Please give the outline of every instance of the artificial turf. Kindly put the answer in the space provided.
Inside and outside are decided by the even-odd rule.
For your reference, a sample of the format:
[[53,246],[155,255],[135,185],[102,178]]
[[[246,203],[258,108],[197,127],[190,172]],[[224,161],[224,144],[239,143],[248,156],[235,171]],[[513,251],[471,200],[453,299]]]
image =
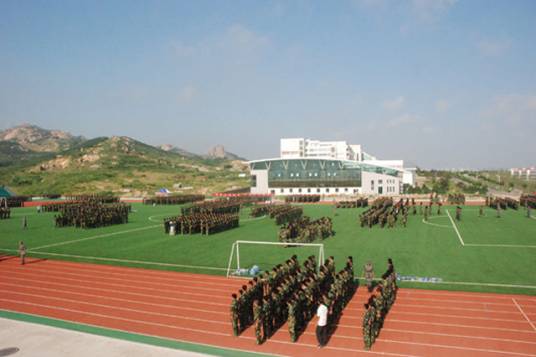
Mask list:
[[[332,254],[341,269],[347,256],[353,255],[356,275],[360,276],[363,264],[369,260],[373,262],[378,276],[385,270],[387,257],[393,258],[399,276],[433,277],[442,279],[443,283],[401,282],[401,286],[457,290],[536,294],[536,219],[527,218],[524,210],[501,211],[501,218],[497,218],[494,210],[486,209],[484,217],[479,217],[477,207],[464,207],[461,221],[455,222],[465,246],[460,241],[445,210],[454,218],[455,207],[443,207],[441,215],[433,214],[425,224],[420,215],[410,215],[406,229],[399,224],[393,229],[375,227],[371,229],[359,227],[357,218],[362,209],[334,209],[329,205],[303,205],[305,214],[314,218],[324,216],[333,217],[335,236],[313,243],[324,243],[326,257]],[[162,218],[178,214],[179,206],[149,206],[133,203],[134,212],[130,215],[128,224],[95,229],[55,228],[53,221],[54,213],[36,213],[36,208],[19,208],[12,210],[12,219],[0,220],[0,247],[4,252],[14,254],[19,240],[23,240],[29,249],[29,256],[41,258],[59,259],[211,274],[225,274],[231,247],[236,240],[277,241],[278,228],[270,218],[250,219],[246,208],[241,214],[240,228],[208,236],[169,236],[164,234]],[[311,254],[316,254],[319,249],[245,245],[240,248],[241,267],[249,267],[256,263],[263,271],[295,254],[302,260]],[[22,216],[28,218],[28,230],[22,230]],[[520,287],[510,287],[502,285],[517,285]]]

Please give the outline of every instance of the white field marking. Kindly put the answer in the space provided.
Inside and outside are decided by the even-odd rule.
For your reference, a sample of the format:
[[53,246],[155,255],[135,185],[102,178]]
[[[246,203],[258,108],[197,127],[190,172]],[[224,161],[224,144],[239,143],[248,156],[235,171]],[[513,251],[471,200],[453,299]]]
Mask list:
[[[384,327],[380,330],[394,332],[415,334],[420,335],[427,335],[449,337],[484,340],[489,341],[497,341],[514,343],[518,343],[531,344],[536,345],[536,342],[520,340],[509,339],[488,337],[468,335],[449,334],[441,333],[427,332],[417,331],[403,330],[387,328]],[[340,338],[362,340],[362,337],[359,337],[344,335],[338,333],[335,337]],[[306,331],[301,334],[310,335],[316,335],[315,333]],[[363,329],[359,326],[352,326],[359,330]],[[347,327],[343,325],[339,324],[336,326],[343,327]]]
[[465,246],[482,247],[488,247],[507,248],[536,248],[536,246],[532,245],[521,245],[501,244],[465,244]]
[[501,287],[512,288],[535,289],[536,289],[536,286],[528,285],[518,285],[510,284],[490,283],[486,283],[464,282],[452,282],[448,281],[436,282],[427,282],[415,281],[411,281],[411,283],[433,284],[438,285],[459,285],[480,286]]
[[[70,290],[64,290],[47,288],[31,286],[31,290],[37,290],[48,291],[56,293],[76,295],[89,297],[94,298],[98,298],[136,304],[159,307],[182,310],[210,313],[228,316],[230,313],[211,310],[207,310],[187,307],[174,305],[162,304],[149,303],[144,300],[134,300],[112,297],[101,295],[92,294],[77,292]],[[21,284],[13,284],[2,282],[0,282],[0,286],[4,286],[19,287],[20,289]],[[9,290],[9,292],[13,292],[15,290]]]
[[[131,283],[133,284],[128,286],[136,288],[148,288],[145,286],[140,286],[140,282],[142,285],[149,284],[146,286],[168,287],[173,288],[185,288],[185,284],[171,284],[136,280],[134,279],[129,280],[124,278],[104,277],[97,277],[93,275],[89,275],[76,273],[72,273],[67,271],[54,271],[47,269],[42,270],[38,270],[32,269],[32,273],[42,274],[48,277],[55,277],[61,279],[64,275],[68,275],[81,278],[75,280],[81,281],[85,281],[90,282],[95,281],[99,283],[110,284],[114,284],[114,281],[122,282],[127,283]],[[188,288],[193,290],[212,291],[223,293],[227,290],[215,288],[189,286]],[[180,289],[176,292],[182,291]]]
[[239,221],[243,222],[246,222],[259,220],[263,219],[267,217],[265,214],[264,216],[249,218],[247,218]]
[[463,247],[465,244],[458,230],[458,229],[449,213],[448,209],[445,209],[446,212],[455,230],[462,245]]
[[[145,336],[167,341],[187,343],[188,344],[205,346],[225,350],[244,352],[255,354],[261,354],[261,353],[254,351],[245,350],[234,348],[208,344],[186,340],[178,339],[173,338],[173,339],[156,335],[141,333],[128,330],[123,330],[107,327],[68,320],[61,319],[28,313],[24,312],[22,314],[40,318],[45,318],[49,320],[59,321],[64,322],[106,330],[113,331],[135,335],[140,336]],[[21,314],[21,312],[8,309],[3,309],[1,310],[17,314]],[[289,356],[270,353],[269,355],[276,356],[285,357]],[[266,355],[268,354],[263,352],[262,355]]]
[[433,226],[444,228],[449,228],[450,230],[451,226],[444,225],[432,223],[425,221],[423,217],[422,222],[422,223],[427,224]]
[[51,244],[41,246],[28,250],[28,252],[33,252],[36,250],[53,247],[76,243],[83,241],[91,240],[106,237],[117,235],[150,229],[158,227],[161,227],[161,225],[154,225],[150,226],[142,227],[139,228],[122,231],[104,234],[99,235],[90,237],[82,238],[74,240],[67,241]]
[[[35,252],[32,250],[28,251],[34,254],[67,257],[85,259],[89,260],[106,261],[118,262],[123,263],[142,264],[147,265],[162,266],[184,268],[214,270],[227,271],[227,268],[214,267],[200,266],[190,265],[186,265],[167,263],[153,262],[133,260],[120,259],[112,258],[108,258],[88,256],[65,254],[46,252]],[[17,251],[12,249],[8,251]],[[5,248],[1,250],[6,250]]]
[[[125,295],[129,295],[138,296],[146,298],[156,298],[178,302],[201,303],[204,305],[223,306],[227,308],[229,307],[229,304],[218,303],[203,301],[181,298],[165,296],[158,296],[147,294],[131,292],[126,292],[122,290],[117,290],[100,288],[92,287],[78,287],[76,288],[89,289],[93,291],[102,291],[106,292],[117,293]],[[3,277],[3,279],[19,281],[24,284],[25,283],[32,282],[43,283],[43,281],[39,280],[24,278]],[[72,284],[59,283],[55,282],[45,282],[49,286],[65,286],[70,288],[74,288]]]
[[[456,307],[456,308],[449,306],[426,306],[410,304],[406,304],[402,302],[400,302],[397,297],[397,304],[392,309],[404,308],[408,307],[408,308],[431,309],[442,309],[455,310],[464,311],[483,312],[488,313],[509,314],[516,314],[516,311],[502,311],[484,309],[462,308]],[[352,308],[346,307],[345,310],[356,311],[363,311],[363,308]],[[446,302],[447,305],[450,305],[450,302]]]
[[535,354],[530,354],[515,352],[503,351],[499,350],[476,348],[455,346],[453,345],[445,345],[425,343],[402,341],[391,340],[385,339],[381,339],[382,342],[385,342],[397,344],[405,344],[423,346],[430,347],[434,347],[459,350],[470,351],[485,352],[503,354],[508,355],[512,355],[532,357],[536,356]]
[[[472,320],[493,321],[507,322],[518,323],[526,323],[517,319],[506,319],[496,318],[478,317],[458,315],[443,314],[429,313],[407,312],[400,311],[396,311],[391,314],[402,315],[412,315],[431,316],[443,318],[447,318],[468,319]],[[345,316],[345,319],[361,320],[363,319],[359,317]]]
[[[130,274],[127,273],[103,271],[99,273],[99,271],[87,269],[69,269],[64,265],[48,265],[42,269],[44,269],[48,272],[54,272],[68,274],[77,274],[75,271],[80,275],[84,276],[84,273],[88,273],[90,277],[98,279],[105,278],[112,278],[109,276],[121,276],[126,278],[121,281],[129,280],[127,279],[132,277],[136,282],[147,283],[156,283],[156,281],[163,281],[177,283],[183,282],[187,284],[193,283],[192,279],[182,278],[179,272],[177,278],[171,278],[137,274],[134,272]],[[206,281],[195,281],[195,284],[214,286],[219,286],[223,288],[238,288],[237,284],[225,284]],[[171,286],[183,287],[185,284],[172,284]],[[34,268],[33,271],[42,271],[37,268]],[[140,277],[148,280],[140,280]]]
[[[114,317],[102,314],[92,313],[71,309],[63,308],[55,306],[50,306],[42,304],[29,303],[0,298],[0,301],[4,301],[19,304],[31,306],[41,307],[49,309],[69,312],[98,317],[106,319],[117,320],[139,324],[156,326],[160,327],[201,333],[205,334],[229,337],[233,337],[231,333],[226,333],[214,332],[177,326],[131,319],[119,317]],[[410,356],[412,355],[381,352],[361,351],[360,350],[326,346],[324,349],[329,349],[354,352],[360,352],[383,355],[396,356]],[[304,346],[308,347],[312,347],[316,349],[316,345],[275,340],[270,338],[269,343],[274,343]],[[239,336],[240,339],[254,340],[255,337]],[[140,335],[139,333],[116,329],[116,331],[127,332]],[[101,328],[107,329],[106,327],[95,325],[88,325],[86,326],[95,326]],[[225,347],[217,346],[215,345],[214,347],[225,349]],[[184,341],[194,344],[197,343],[193,341]],[[10,310],[3,310],[10,311],[17,313],[21,312]],[[32,315],[36,317],[41,315]],[[247,350],[239,350],[248,352]],[[59,320],[62,321],[69,321],[67,320]],[[159,338],[161,337],[155,336],[153,336]]]
[[[184,316],[180,315],[168,314],[161,313],[144,310],[134,309],[103,304],[100,304],[70,299],[48,296],[44,295],[24,293],[20,292],[16,292],[8,290],[0,290],[6,293],[10,294],[27,296],[45,299],[48,299],[66,302],[73,303],[81,305],[86,305],[100,307],[109,309],[118,310],[137,313],[138,314],[142,314],[173,318],[180,319],[196,321],[212,323],[221,324],[231,326],[230,322],[226,322],[215,320],[211,320],[189,317]],[[1,295],[5,297],[7,295]]]
[[[208,282],[208,281],[227,282],[229,286],[235,286],[235,284],[230,283],[224,276],[210,275],[198,273],[192,273],[162,270],[158,270],[143,268],[125,266],[105,265],[99,264],[94,266],[90,269],[85,269],[87,263],[82,263],[73,261],[61,260],[48,260],[47,264],[57,267],[61,267],[66,268],[94,272],[96,271],[108,274],[120,274],[127,275],[144,276],[152,279],[156,278],[165,279],[169,279],[175,281],[177,275],[181,275],[183,277],[194,277],[197,279],[202,279]],[[124,271],[124,273],[120,273],[117,271]]]
[[532,331],[523,330],[508,328],[493,327],[485,326],[477,326],[471,325],[455,324],[435,322],[423,322],[408,320],[402,320],[394,318],[390,318],[387,322],[396,322],[405,323],[418,324],[427,325],[444,326],[460,328],[484,329],[489,330],[508,331],[520,333],[528,333],[532,334]]
[[512,300],[516,306],[522,314],[527,321],[531,326],[536,333],[536,328],[535,326],[525,313],[521,307],[513,297]]
[[[141,287],[133,285],[118,284],[108,283],[101,283],[101,285],[110,286],[120,287],[125,288],[134,288],[138,290],[142,290],[146,291],[153,292],[159,291],[163,293],[170,292],[165,289],[157,289],[146,287]],[[185,292],[178,291],[175,293],[180,294],[197,296],[210,297],[211,299],[220,298],[213,295],[215,294],[205,294],[201,293]],[[77,283],[84,282],[79,279],[69,278],[63,278],[53,277],[56,279],[62,281],[71,281]],[[44,274],[30,274],[32,273],[27,274],[15,272],[11,272],[11,274],[21,274],[24,276],[33,276],[42,277]],[[121,291],[125,294],[125,289]],[[47,283],[51,283],[48,280]],[[44,276],[47,277],[46,273]],[[156,295],[151,295],[154,296]]]

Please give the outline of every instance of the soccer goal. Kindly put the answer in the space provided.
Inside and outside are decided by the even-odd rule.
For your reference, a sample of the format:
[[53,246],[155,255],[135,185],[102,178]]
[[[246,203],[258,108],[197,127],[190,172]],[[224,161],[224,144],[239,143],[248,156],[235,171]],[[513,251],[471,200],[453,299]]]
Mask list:
[[324,262],[324,245],[311,243],[285,243],[257,241],[245,241],[239,240],[232,244],[227,271],[227,277],[236,276],[250,276],[254,275],[259,271],[271,270],[277,264],[282,263],[296,253],[301,264],[308,257],[313,254],[317,259],[317,269]]

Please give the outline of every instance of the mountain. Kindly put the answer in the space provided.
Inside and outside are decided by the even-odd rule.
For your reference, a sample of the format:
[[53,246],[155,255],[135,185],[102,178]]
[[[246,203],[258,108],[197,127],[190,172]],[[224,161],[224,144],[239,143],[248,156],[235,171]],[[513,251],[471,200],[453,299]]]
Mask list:
[[176,153],[183,156],[193,158],[200,158],[200,155],[195,154],[183,149],[174,146],[170,144],[163,144],[165,145],[160,145],[158,148],[164,151]]
[[[67,194],[105,192],[131,196],[150,195],[164,187],[176,192],[205,194],[244,187],[248,187],[248,179],[238,177],[247,168],[227,160],[212,161],[196,156],[191,157],[171,150],[166,151],[125,136],[115,136],[110,138],[104,137],[82,141],[56,153],[32,153],[38,156],[30,160],[15,163],[10,166],[0,165],[0,185],[5,185],[20,194],[50,194],[54,193]],[[16,141],[1,141],[0,150],[4,145],[6,151],[10,151],[13,157],[24,154],[27,149]]]
[[225,159],[233,161],[235,160],[242,161],[247,161],[247,160],[237,155],[230,152],[225,151],[225,150],[224,146],[220,144],[215,146],[209,150],[207,157],[211,159]]
[[67,132],[56,130],[47,130],[34,125],[24,124],[0,132],[0,141],[9,141],[17,143],[22,149],[28,152],[56,152],[70,148],[85,141],[84,137],[78,136],[74,136]]

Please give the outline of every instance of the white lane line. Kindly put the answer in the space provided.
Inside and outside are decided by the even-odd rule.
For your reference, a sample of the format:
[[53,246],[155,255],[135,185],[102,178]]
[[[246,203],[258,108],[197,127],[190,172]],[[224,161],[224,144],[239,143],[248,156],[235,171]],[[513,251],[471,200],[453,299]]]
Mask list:
[[463,246],[465,246],[465,244],[459,232],[457,227],[454,222],[447,208],[446,210],[445,210],[455,230],[462,245]]
[[465,244],[465,246],[482,247],[488,247],[507,248],[536,248],[536,246],[530,245],[521,245],[501,244],[474,244],[468,243],[470,244]]
[[458,346],[448,345],[433,344],[429,343],[424,343],[405,341],[400,341],[385,339],[381,339],[378,341],[391,343],[396,344],[404,344],[421,346],[442,348],[469,351],[483,352],[510,355],[523,356],[532,357],[536,356],[535,354],[529,354],[516,352],[496,350],[491,349],[475,348]]
[[85,301],[76,300],[63,298],[44,295],[26,293],[9,290],[0,290],[5,294],[1,295],[4,297],[9,295],[9,294],[26,296],[39,298],[42,299],[48,299],[60,301],[82,305],[86,305],[104,308],[108,309],[132,312],[139,314],[144,314],[177,319],[181,319],[204,322],[220,324],[231,326],[230,322],[203,319],[171,314],[167,314],[145,310],[134,309],[130,308],[116,306],[110,305],[93,303]]
[[[112,300],[129,303],[158,307],[162,307],[172,309],[192,311],[208,313],[229,316],[229,312],[222,312],[213,310],[209,310],[193,308],[183,306],[163,304],[158,304],[146,302],[145,300],[134,300],[93,294],[78,292],[70,290],[59,289],[45,288],[41,287],[31,286],[29,289],[35,290],[48,291],[56,293],[65,294],[76,295],[100,299]],[[5,286],[19,288],[21,287],[21,284],[14,284],[10,283],[0,282],[0,286]],[[10,289],[12,290],[7,290],[7,292],[13,292],[17,289]]]
[[[187,265],[167,263],[154,262],[134,260],[119,259],[113,258],[108,258],[88,256],[75,255],[69,254],[65,254],[46,252],[37,252],[32,250],[28,251],[34,254],[65,257],[91,260],[104,261],[108,261],[124,263],[140,264],[149,265],[159,266],[174,267],[182,268],[201,269],[210,270],[227,271],[227,268],[213,267],[203,266]],[[17,252],[17,250],[13,249],[0,249],[2,251]]]
[[423,223],[429,225],[443,228],[447,228],[450,229],[451,227],[452,226],[437,224],[425,221],[423,217],[422,222]]
[[521,313],[527,321],[531,326],[536,333],[536,328],[535,326],[525,313],[521,307],[513,297],[512,300]]
[[[103,288],[98,288],[93,286],[91,287],[76,287],[82,289],[90,289],[93,291],[100,291],[116,293],[124,295],[128,295],[137,296],[145,298],[155,298],[155,294],[148,294],[132,292],[126,292],[123,290],[118,290]],[[218,303],[196,300],[175,297],[165,296],[156,296],[160,299],[178,302],[201,303],[205,305],[222,306],[228,308],[230,303]],[[39,283],[43,284],[43,280],[41,278],[40,280],[24,278],[20,278],[4,277],[3,279],[19,281],[22,283],[26,283],[30,282]],[[46,282],[45,284],[48,286],[62,286],[64,287],[73,288],[73,284],[60,283],[56,282]],[[192,295],[190,294],[184,294],[187,295]]]
[[28,250],[28,252],[33,252],[37,250],[47,248],[65,245],[76,243],[83,241],[91,240],[101,238],[118,235],[128,233],[139,231],[146,230],[158,227],[161,227],[161,225],[151,225],[153,226],[148,226],[134,229],[116,232],[110,233],[89,237],[73,240],[67,241],[51,244],[41,246]]
[[[33,270],[26,275],[40,276],[44,275],[51,278],[63,279],[63,278],[87,282],[91,284],[96,282],[106,284],[118,284],[119,287],[121,283],[126,283],[133,284],[128,286],[139,288],[145,288],[154,287],[155,289],[160,288],[178,288],[183,290],[187,285],[188,289],[215,292],[229,291],[234,288],[238,291],[238,286],[232,287],[225,287],[221,288],[215,287],[210,287],[190,286],[187,281],[182,280],[183,284],[180,284],[181,280],[177,280],[178,284],[173,284],[157,282],[141,281],[133,279],[120,278],[116,277],[98,277],[91,275],[67,272],[68,271],[56,271],[45,269],[43,270]],[[65,278],[66,274],[71,278]]]

